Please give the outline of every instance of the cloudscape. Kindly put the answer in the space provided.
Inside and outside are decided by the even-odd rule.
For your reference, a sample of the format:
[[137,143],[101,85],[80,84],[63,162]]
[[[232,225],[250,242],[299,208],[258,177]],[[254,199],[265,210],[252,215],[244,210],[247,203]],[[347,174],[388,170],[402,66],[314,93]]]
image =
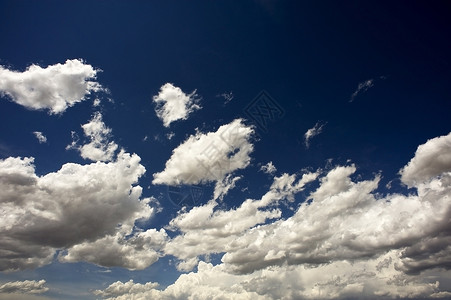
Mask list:
[[442,2],[418,2],[312,3],[300,1],[196,1],[192,2],[60,1],[19,1],[1,2],[0,97],[0,299],[348,299],[451,299],[451,78],[449,6]]

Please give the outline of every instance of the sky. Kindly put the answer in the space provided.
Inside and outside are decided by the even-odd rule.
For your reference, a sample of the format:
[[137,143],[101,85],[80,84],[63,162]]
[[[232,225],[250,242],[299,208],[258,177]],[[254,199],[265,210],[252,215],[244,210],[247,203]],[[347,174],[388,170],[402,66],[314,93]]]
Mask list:
[[0,1],[0,299],[382,299],[393,298],[426,299],[451,298],[451,78],[450,5],[445,1],[274,1],[270,0],[216,1],[17,1]]

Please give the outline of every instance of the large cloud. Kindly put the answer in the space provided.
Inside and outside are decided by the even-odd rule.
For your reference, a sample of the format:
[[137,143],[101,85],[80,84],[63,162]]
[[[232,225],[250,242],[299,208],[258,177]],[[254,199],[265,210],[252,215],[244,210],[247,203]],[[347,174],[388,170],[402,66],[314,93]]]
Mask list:
[[[84,165],[69,163],[62,166],[59,171],[40,176],[35,175],[33,158],[10,157],[0,161],[0,202],[1,206],[0,229],[0,270],[14,270],[40,266],[51,261],[56,249],[63,249],[101,240],[106,236],[120,234],[124,236],[131,233],[136,220],[149,218],[153,214],[153,210],[148,204],[151,199],[140,199],[142,190],[140,186],[135,185],[145,171],[137,155],[120,152],[115,161],[107,163],[100,162]],[[128,262],[118,265],[137,267]],[[102,261],[89,260],[102,266]],[[69,255],[67,260],[74,261],[74,256]]]
[[191,270],[197,262],[197,258],[199,255],[225,252],[235,248],[235,240],[251,228],[258,224],[264,224],[267,220],[280,218],[281,214],[281,210],[274,207],[277,202],[283,199],[293,200],[292,197],[293,193],[298,192],[304,189],[305,184],[314,180],[318,174],[315,173],[309,173],[303,175],[300,180],[296,180],[295,175],[284,174],[280,177],[276,177],[269,191],[263,195],[261,199],[256,200],[248,199],[235,209],[227,210],[223,210],[217,209],[218,203],[213,200],[202,206],[194,208],[188,212],[181,213],[169,223],[170,230],[176,230],[182,233],[167,243],[164,249],[164,253],[173,255],[183,260],[179,267],[180,270]]
[[72,60],[68,60],[63,64],[57,64],[49,66],[45,68],[35,65],[31,65],[26,71],[22,72],[12,71],[0,66],[0,92],[9,97],[15,102],[27,108],[35,110],[45,109],[54,114],[63,113],[67,108],[72,106],[76,103],[85,100],[85,97],[91,93],[102,89],[100,85],[94,81],[98,70],[94,69],[91,65],[85,63],[81,60],[76,59]]
[[205,134],[199,133],[192,135],[183,143],[173,150],[172,156],[166,163],[165,169],[159,173],[155,173],[153,183],[158,184],[178,185],[179,184],[197,184],[201,182],[218,182],[223,181],[228,174],[236,170],[245,168],[250,162],[249,154],[253,151],[253,145],[249,142],[254,130],[250,127],[245,125],[241,119],[237,119],[232,122],[222,126],[215,132],[210,132]]
[[201,108],[198,102],[196,91],[194,91],[190,94],[186,94],[179,88],[170,83],[167,83],[161,86],[159,94],[153,97],[153,100],[156,104],[156,110],[157,116],[162,120],[165,127],[169,127],[172,122],[179,120],[186,120],[192,112]]
[[404,183],[410,186],[414,186],[430,179],[430,177],[437,176],[445,172],[451,171],[451,132],[446,136],[437,137],[428,141],[424,144],[419,146],[414,157],[400,172],[402,176],[401,179]]
[[[236,298],[269,299],[368,298],[449,298],[451,292],[440,286],[441,279],[447,280],[451,275],[451,229],[451,173],[446,165],[422,174],[422,169],[410,169],[411,175],[420,174],[421,183],[415,185],[416,192],[408,195],[392,194],[383,196],[375,193],[380,179],[380,174],[369,180],[355,181],[351,178],[356,171],[355,165],[335,167],[319,180],[319,185],[298,208],[292,216],[285,219],[280,218],[277,207],[282,194],[285,199],[294,200],[294,195],[302,189],[306,183],[316,178],[317,174],[313,173],[296,182],[296,175],[285,174],[275,178],[269,192],[259,200],[246,200],[238,209],[220,210],[215,201],[180,214],[170,222],[170,227],[182,233],[167,243],[163,251],[186,261],[179,267],[186,270],[196,265],[198,255],[225,252],[221,263],[215,266],[199,261],[197,271],[182,275],[174,284],[161,291],[152,286],[145,291],[137,289],[137,293],[120,291],[103,296],[112,299],[147,299],[181,299],[191,297],[197,299],[231,299]],[[442,153],[443,143],[449,137],[442,137],[429,141],[420,147],[412,161],[417,162],[424,158],[424,148],[433,153]],[[439,154],[429,158],[431,165],[439,165],[443,158]],[[277,219],[271,223],[266,222],[272,219]]]

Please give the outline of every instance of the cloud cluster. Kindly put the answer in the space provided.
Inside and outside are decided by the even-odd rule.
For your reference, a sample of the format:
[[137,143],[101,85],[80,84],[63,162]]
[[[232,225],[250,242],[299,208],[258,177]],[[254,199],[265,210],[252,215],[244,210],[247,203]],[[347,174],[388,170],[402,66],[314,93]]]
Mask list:
[[305,185],[316,179],[317,173],[308,173],[303,175],[300,179],[296,179],[295,175],[284,174],[280,177],[276,177],[269,191],[263,195],[261,199],[254,200],[250,199],[245,200],[240,206],[235,209],[225,210],[218,209],[218,203],[213,200],[202,206],[196,207],[188,212],[180,213],[177,217],[170,221],[169,229],[182,233],[165,244],[164,253],[172,255],[182,260],[181,270],[191,270],[197,263],[198,256],[207,254],[238,250],[236,240],[250,229],[259,224],[263,224],[268,220],[280,218],[281,214],[281,210],[275,207],[278,201],[285,199],[292,201],[293,194],[304,189]]
[[[90,247],[94,254],[89,254],[85,247],[84,255],[72,255],[72,249],[76,252],[79,248],[91,243],[99,246],[106,236],[127,235],[132,233],[136,220],[147,219],[155,212],[148,204],[151,199],[141,199],[142,188],[136,184],[140,176],[144,175],[145,169],[140,163],[140,157],[135,154],[131,155],[122,151],[118,155],[116,160],[108,163],[100,162],[84,165],[69,163],[63,165],[60,170],[41,176],[36,175],[32,158],[11,157],[0,160],[0,201],[2,209],[0,213],[0,270],[7,271],[38,267],[50,262],[57,249],[70,249],[66,261],[75,261],[75,257],[95,257],[87,260],[102,265],[102,259],[95,259],[100,248]],[[136,268],[140,268],[121,258],[114,262],[109,262],[108,266],[115,265]],[[149,250],[140,246],[136,240],[136,249]],[[137,235],[137,240],[144,237]],[[61,260],[66,259],[63,254]],[[148,262],[155,261],[150,258]],[[137,255],[136,260],[141,259]]]
[[189,94],[185,94],[179,87],[177,87],[170,83],[167,83],[161,86],[159,94],[154,96],[153,100],[156,104],[155,110],[158,117],[162,120],[165,127],[169,127],[172,122],[179,120],[186,120],[190,114],[196,110],[201,109],[201,106],[198,104],[199,100],[195,91]]
[[[358,298],[363,296],[373,298],[445,298],[451,296],[451,292],[440,288],[440,280],[449,278],[451,271],[451,201],[451,167],[447,163],[449,135],[430,140],[418,148],[415,156],[401,174],[421,178],[415,181],[416,192],[408,195],[396,194],[380,195],[375,192],[380,180],[380,174],[369,180],[353,181],[356,166],[338,166],[319,178],[319,184],[299,206],[292,216],[283,219],[278,208],[281,199],[295,201],[295,194],[304,189],[305,184],[318,178],[318,173],[305,174],[300,180],[294,175],[285,174],[275,178],[270,190],[259,200],[245,200],[238,208],[223,210],[213,201],[180,214],[170,222],[169,230],[178,230],[181,234],[167,242],[163,251],[182,260],[178,269],[188,271],[197,265],[199,270],[181,276],[174,284],[161,291],[152,286],[146,291],[141,290],[136,293],[107,295],[111,299],[125,299],[132,294],[134,298],[181,299],[191,297],[198,299],[211,299],[214,294],[224,298],[279,299]],[[215,266],[199,261],[199,256],[213,253],[224,253],[220,264]],[[431,170],[425,171],[420,167],[426,164],[432,166]]]
[[54,114],[62,113],[68,108],[79,102],[83,101],[88,94],[102,90],[101,85],[95,81],[98,70],[78,59],[68,60],[63,64],[56,64],[43,68],[37,65],[32,65],[23,72],[12,71],[0,65],[0,93],[6,95],[13,101],[29,109],[38,110],[44,109],[49,111],[49,113]]
[[8,282],[1,285],[0,286],[0,293],[11,293],[32,294],[38,294],[43,293],[49,290],[45,285],[46,281],[44,280],[37,281],[25,280],[26,281],[22,281]]
[[249,155],[253,150],[253,146],[250,140],[254,131],[251,126],[246,126],[241,119],[237,119],[228,124],[220,126],[216,132],[200,133],[191,136],[174,150],[163,171],[154,174],[153,184],[166,184],[170,185],[189,184],[195,184],[209,182],[218,182],[223,181],[226,176],[235,170],[242,169],[248,166],[250,159]]

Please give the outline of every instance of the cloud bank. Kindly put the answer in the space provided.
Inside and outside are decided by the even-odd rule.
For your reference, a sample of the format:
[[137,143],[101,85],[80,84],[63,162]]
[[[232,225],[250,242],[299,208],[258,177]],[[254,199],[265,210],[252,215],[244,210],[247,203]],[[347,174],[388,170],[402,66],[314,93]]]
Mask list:
[[[451,296],[451,292],[440,288],[440,282],[451,276],[451,230],[451,201],[451,165],[447,164],[450,134],[430,140],[418,147],[416,154],[402,172],[408,183],[411,178],[421,178],[413,181],[416,192],[407,195],[397,194],[381,195],[375,192],[379,184],[380,175],[375,175],[372,179],[356,181],[352,179],[357,170],[356,165],[338,166],[323,174],[319,172],[305,174],[301,177],[287,174],[275,178],[268,192],[259,200],[246,199],[238,208],[223,209],[214,201],[181,213],[170,222],[169,228],[181,233],[167,242],[162,252],[180,258],[179,270],[187,271],[197,266],[197,271],[182,275],[175,283],[162,290],[152,283],[146,290],[141,283],[135,292],[123,289],[103,296],[108,299],[125,299],[132,296],[136,299],[182,299],[192,297],[198,299],[210,299],[216,297],[227,299],[290,299],[351,298],[367,297],[372,299],[401,298],[445,298]],[[318,186],[309,193],[305,202],[300,203],[293,215],[283,219],[279,206],[282,201],[296,201],[296,195],[313,181],[318,181]],[[200,261],[201,256],[222,252],[221,264],[214,265]],[[422,165],[431,165],[431,170],[423,170]],[[116,286],[123,284],[117,281]]]

